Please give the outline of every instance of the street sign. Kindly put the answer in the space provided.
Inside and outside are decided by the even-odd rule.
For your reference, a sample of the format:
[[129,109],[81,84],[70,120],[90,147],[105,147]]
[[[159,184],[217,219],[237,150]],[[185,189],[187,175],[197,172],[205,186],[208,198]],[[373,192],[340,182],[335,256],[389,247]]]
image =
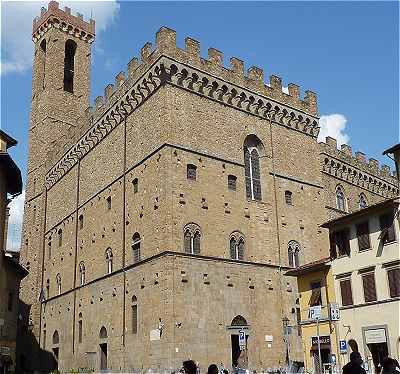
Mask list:
[[313,320],[320,319],[321,319],[322,315],[321,305],[317,305],[315,306],[311,306],[309,310],[309,319]]
[[339,343],[339,349],[341,354],[346,354],[347,352],[347,341],[345,340],[340,340]]
[[245,350],[246,346],[246,337],[245,332],[242,328],[239,332],[239,344],[240,350]]
[[338,303],[330,303],[329,306],[329,312],[330,320],[333,321],[339,321],[340,319],[340,312]]
[[311,343],[312,347],[317,347],[318,345],[318,340],[320,344],[321,345],[330,346],[331,344],[330,336],[328,335],[324,335],[320,336],[312,336],[311,339]]

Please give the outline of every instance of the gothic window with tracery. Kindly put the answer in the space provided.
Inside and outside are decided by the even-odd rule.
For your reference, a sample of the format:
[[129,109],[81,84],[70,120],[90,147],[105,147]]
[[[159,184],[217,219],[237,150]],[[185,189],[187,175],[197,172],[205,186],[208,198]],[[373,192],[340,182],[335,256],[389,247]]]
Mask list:
[[239,260],[244,261],[245,243],[244,235],[239,232],[235,232],[231,234],[229,244],[230,254],[230,258],[235,260]]
[[191,223],[184,227],[183,233],[184,237],[184,250],[186,253],[195,254],[200,254],[201,248],[201,230],[200,228],[197,224]]
[[288,244],[288,254],[289,266],[294,267],[299,267],[299,258],[300,246],[298,242],[294,240],[291,240]]
[[260,140],[254,135],[249,135],[246,139],[244,145],[244,155],[245,173],[246,195],[248,199],[260,201],[262,199],[261,188],[260,154],[263,150],[263,146]]

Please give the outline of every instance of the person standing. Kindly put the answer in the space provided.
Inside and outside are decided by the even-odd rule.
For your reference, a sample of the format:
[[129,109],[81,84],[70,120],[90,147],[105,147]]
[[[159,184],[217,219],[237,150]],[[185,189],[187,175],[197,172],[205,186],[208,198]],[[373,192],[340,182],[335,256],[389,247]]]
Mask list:
[[350,362],[346,364],[343,368],[343,374],[366,374],[366,373],[365,369],[361,366],[363,362],[361,356],[359,352],[353,351],[350,355]]

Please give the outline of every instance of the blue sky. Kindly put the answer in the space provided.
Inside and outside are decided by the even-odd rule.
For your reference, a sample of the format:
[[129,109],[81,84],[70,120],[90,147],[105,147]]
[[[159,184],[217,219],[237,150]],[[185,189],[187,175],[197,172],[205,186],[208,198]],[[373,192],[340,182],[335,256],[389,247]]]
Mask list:
[[[282,76],[284,86],[291,82],[301,85],[303,94],[307,88],[318,93],[319,112],[322,117],[323,133],[337,136],[342,142],[348,140],[354,151],[361,150],[368,156],[389,164],[389,160],[381,155],[384,149],[399,141],[399,2],[158,2],[60,2],[60,6],[68,5],[74,10],[82,12],[87,20],[92,12],[96,20],[97,36],[93,49],[92,74],[92,98],[103,94],[104,87],[109,83],[113,83],[115,75],[126,68],[128,61],[134,56],[138,56],[141,47],[148,41],[154,42],[156,31],[163,25],[175,29],[177,33],[178,45],[182,47],[186,36],[190,36],[200,41],[203,57],[207,57],[207,49],[212,46],[223,52],[227,67],[230,56],[235,56],[244,60],[247,68],[253,65],[262,67],[267,78],[272,74]],[[11,152],[25,175],[28,145],[27,140],[31,91],[31,67],[32,49],[30,40],[31,18],[40,13],[40,8],[45,2],[4,2],[0,5],[2,10],[1,87],[1,128],[16,138],[20,143]]]

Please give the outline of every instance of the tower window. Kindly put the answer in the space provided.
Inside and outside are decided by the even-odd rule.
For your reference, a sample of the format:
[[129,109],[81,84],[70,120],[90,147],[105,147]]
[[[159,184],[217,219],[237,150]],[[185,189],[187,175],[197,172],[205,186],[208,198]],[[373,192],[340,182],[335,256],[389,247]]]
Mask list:
[[107,202],[107,209],[110,210],[111,210],[112,206],[112,200],[111,196],[108,196],[106,200]]
[[135,233],[132,238],[132,242],[133,258],[135,263],[140,261],[141,257],[140,249],[141,239],[139,233]]
[[83,286],[85,283],[85,266],[83,260],[82,263],[81,261],[79,265],[80,281],[80,286]]
[[83,229],[84,223],[84,218],[82,214],[79,216],[79,228],[80,230]]
[[61,293],[61,275],[58,273],[56,277],[56,281],[57,285],[58,295],[62,294]]
[[[42,89],[44,89],[45,85],[45,77],[46,57],[46,39],[43,39],[41,43],[40,44],[40,77],[42,84]],[[34,179],[34,194],[35,192],[35,186],[36,182]]]
[[64,91],[68,92],[73,93],[74,73],[74,61],[77,44],[72,40],[67,40],[65,44],[64,68]]
[[82,343],[82,313],[79,313],[78,328],[78,342],[81,343]]
[[236,191],[237,177],[233,175],[229,175],[228,178],[228,189],[231,190]]
[[107,249],[105,253],[106,260],[107,266],[107,274],[111,274],[113,270],[113,255],[111,249],[112,248],[107,248]]
[[133,187],[133,192],[136,193],[138,192],[138,178],[136,178],[132,181]]
[[62,246],[63,236],[62,229],[59,229],[58,232],[58,246],[60,247]]
[[137,334],[138,328],[138,311],[137,300],[136,296],[133,296],[132,299],[132,334]]
[[293,205],[293,196],[292,192],[287,190],[286,192],[285,190],[285,201],[287,205]]
[[188,164],[187,167],[187,179],[190,180],[196,180],[197,175],[197,168],[196,166],[192,164]]

